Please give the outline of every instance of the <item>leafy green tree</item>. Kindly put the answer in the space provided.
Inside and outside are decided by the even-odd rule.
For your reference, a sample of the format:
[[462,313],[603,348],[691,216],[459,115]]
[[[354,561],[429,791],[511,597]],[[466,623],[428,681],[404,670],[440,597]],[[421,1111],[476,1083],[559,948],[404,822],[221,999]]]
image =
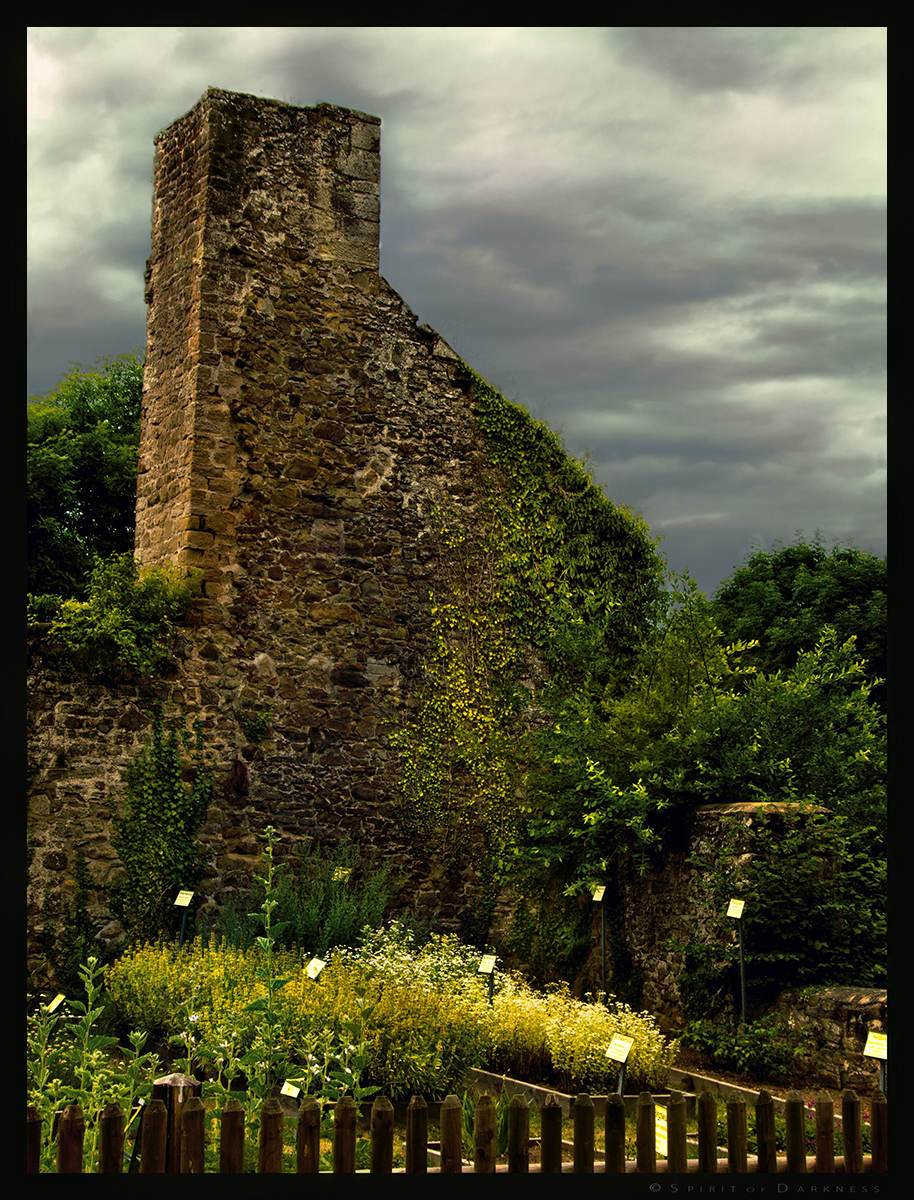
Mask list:
[[611,860],[631,849],[641,854],[660,843],[651,818],[667,801],[649,794],[643,782],[655,772],[657,751],[695,702],[695,697],[726,687],[739,674],[742,643],[725,649],[707,601],[687,572],[673,580],[664,595],[662,613],[643,642],[637,662],[624,683],[615,680],[596,690],[554,691],[542,699],[552,718],[529,739],[532,755],[526,779],[525,834],[518,858],[528,866],[559,871],[566,885],[603,877]]
[[[807,542],[800,534],[793,545],[775,544],[770,552],[756,545],[751,555],[718,590],[710,608],[726,640],[758,640],[759,645],[747,659],[765,673],[793,668],[801,652],[813,649],[825,624],[834,628],[841,642],[855,635],[858,653],[866,661],[868,674],[883,681],[887,680],[887,560],[851,546],[836,545],[828,552],[819,534]],[[872,700],[885,709],[887,688],[884,681],[874,686]]]
[[92,560],[132,551],[133,547],[143,367],[140,356],[129,354],[102,360],[100,368],[92,371],[78,365],[46,396],[29,398],[27,415],[27,591],[36,596],[85,599]]
[[676,727],[658,745],[644,781],[654,799],[688,813],[696,804],[741,801],[809,801],[847,818],[854,829],[873,828],[879,831],[874,851],[884,844],[886,757],[885,717],[868,701],[872,683],[852,637],[844,641],[827,625],[814,649],[801,653],[791,671],[752,674],[741,688],[699,690]]

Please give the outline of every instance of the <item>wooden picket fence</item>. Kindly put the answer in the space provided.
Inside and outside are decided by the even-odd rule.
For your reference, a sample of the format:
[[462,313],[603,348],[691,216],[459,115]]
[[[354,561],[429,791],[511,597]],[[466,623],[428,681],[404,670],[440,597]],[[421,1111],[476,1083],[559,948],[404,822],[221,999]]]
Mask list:
[[[870,1102],[870,1155],[862,1154],[862,1101],[849,1089],[842,1095],[840,1119],[844,1138],[844,1156],[834,1155],[834,1103],[823,1095],[815,1104],[815,1154],[807,1154],[804,1100],[794,1091],[786,1100],[786,1154],[779,1158],[775,1145],[775,1103],[767,1091],[760,1092],[754,1106],[758,1155],[747,1154],[747,1108],[745,1099],[727,1100],[727,1145],[724,1153],[717,1145],[717,1098],[707,1091],[697,1093],[698,1159],[687,1158],[686,1101],[682,1092],[671,1092],[666,1109],[668,1158],[658,1159],[655,1146],[656,1101],[646,1091],[638,1097],[636,1109],[636,1160],[625,1161],[625,1100],[617,1095],[600,1098],[603,1152],[597,1152],[597,1108],[589,1095],[577,1095],[572,1106],[573,1148],[562,1142],[563,1109],[555,1096],[549,1095],[539,1110],[539,1162],[530,1163],[530,1109],[527,1099],[514,1095],[509,1104],[507,1163],[496,1163],[496,1107],[490,1095],[480,1095],[475,1107],[473,1163],[462,1160],[463,1109],[459,1097],[449,1095],[440,1105],[440,1143],[429,1142],[429,1110],[423,1098],[413,1098],[406,1112],[405,1155],[406,1173],[525,1173],[737,1173],[812,1172],[822,1174],[887,1171],[887,1101],[880,1091]],[[198,1094],[170,1107],[157,1096],[144,1107],[139,1171],[204,1173],[205,1107]],[[394,1108],[389,1099],[379,1096],[372,1105],[370,1119],[370,1173],[394,1173]],[[264,1103],[260,1118],[258,1174],[283,1171],[283,1133],[286,1111],[275,1096]],[[351,1097],[335,1103],[333,1114],[332,1172],[355,1173],[358,1110]],[[295,1172],[319,1172],[321,1115],[318,1100],[308,1096],[297,1110]],[[239,1100],[229,1099],[222,1111],[220,1124],[219,1173],[241,1173],[244,1161],[244,1111]],[[70,1105],[57,1120],[57,1173],[83,1172],[84,1115],[78,1105]],[[121,1173],[124,1169],[125,1117],[118,1105],[109,1104],[101,1117],[98,1173]],[[29,1107],[27,1124],[28,1172],[38,1172],[41,1130],[37,1109]],[[441,1166],[428,1166],[430,1144]]]

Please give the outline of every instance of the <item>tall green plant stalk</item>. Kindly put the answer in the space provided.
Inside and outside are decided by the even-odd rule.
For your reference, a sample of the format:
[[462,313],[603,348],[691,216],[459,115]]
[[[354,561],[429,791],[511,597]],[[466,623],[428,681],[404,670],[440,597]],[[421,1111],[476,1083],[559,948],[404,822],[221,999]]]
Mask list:
[[[178,719],[166,725],[160,704],[154,712],[152,742],[127,769],[127,794],[122,806],[114,805],[112,843],[125,867],[125,879],[113,897],[113,907],[135,939],[154,938],[160,934],[166,922],[169,898],[175,888],[192,888],[201,875],[207,858],[195,839],[213,792],[214,767],[204,761],[201,723],[197,719],[192,735]],[[184,781],[182,746],[190,753],[194,777],[188,788]]]
[[104,1009],[100,1002],[103,969],[93,955],[79,971],[87,1001],[66,1001],[59,1017],[44,1004],[27,1020],[27,1101],[38,1109],[42,1124],[41,1171],[54,1172],[56,1151],[52,1136],[53,1115],[67,1104],[79,1104],[85,1114],[86,1130],[84,1157],[88,1173],[96,1169],[101,1116],[105,1106],[112,1101],[118,1103],[129,1117],[135,1102],[150,1092],[159,1064],[157,1055],[142,1052],[148,1035],[136,1030],[128,1034],[132,1049],[118,1062],[110,1053],[118,1044],[118,1039],[96,1033],[96,1024]]

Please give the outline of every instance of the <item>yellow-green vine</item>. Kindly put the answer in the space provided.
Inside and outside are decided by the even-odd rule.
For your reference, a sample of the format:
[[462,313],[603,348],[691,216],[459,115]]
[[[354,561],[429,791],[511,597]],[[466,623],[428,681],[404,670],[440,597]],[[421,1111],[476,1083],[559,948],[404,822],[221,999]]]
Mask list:
[[543,684],[563,690],[578,687],[596,673],[606,676],[625,671],[645,630],[660,591],[663,567],[645,522],[626,508],[613,505],[595,484],[586,466],[567,457],[558,436],[463,365],[472,380],[477,419],[487,442],[490,476],[482,505],[470,514],[456,508],[436,512],[445,564],[443,580],[431,598],[431,648],[414,718],[395,738],[401,756],[403,813],[418,843],[432,859],[474,849],[490,870],[510,856],[516,834],[524,767],[524,726],[520,715]]

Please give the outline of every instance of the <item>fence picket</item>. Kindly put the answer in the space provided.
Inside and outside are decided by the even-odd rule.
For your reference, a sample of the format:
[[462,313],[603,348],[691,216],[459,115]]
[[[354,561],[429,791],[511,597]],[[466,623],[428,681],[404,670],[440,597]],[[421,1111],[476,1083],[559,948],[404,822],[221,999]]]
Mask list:
[[541,1112],[541,1173],[562,1173],[562,1110],[557,1098],[550,1093],[545,1099]]
[[99,1154],[98,1173],[122,1173],[125,1135],[125,1120],[122,1108],[115,1102],[110,1102],[105,1107],[100,1120]]
[[588,1094],[578,1094],[575,1099],[573,1114],[573,1172],[578,1173],[593,1173],[595,1157],[594,1152],[594,1102]]
[[496,1130],[496,1116],[494,1102],[491,1096],[484,1092],[478,1099],[474,1113],[474,1173],[494,1173],[497,1153]]
[[774,1103],[770,1094],[764,1088],[759,1094],[755,1105],[756,1117],[757,1161],[756,1173],[775,1173],[777,1169],[777,1158],[774,1117]]
[[[843,1157],[834,1158],[835,1108],[829,1095],[818,1095],[815,1107],[815,1157],[807,1156],[804,1100],[797,1091],[789,1092],[786,1107],[786,1158],[776,1156],[773,1098],[763,1089],[756,1099],[757,1160],[748,1162],[745,1100],[727,1100],[727,1169],[729,1173],[803,1172],[860,1174],[865,1170],[883,1174],[887,1169],[887,1099],[880,1091],[870,1101],[871,1156],[863,1159],[863,1104],[854,1091],[846,1090],[842,1097]],[[573,1098],[573,1163],[562,1165],[562,1109],[558,1096],[549,1093],[541,1109],[540,1172],[595,1172],[594,1100],[583,1093]],[[654,1097],[643,1091],[636,1105],[636,1162],[625,1161],[625,1104],[615,1093],[605,1098],[605,1173],[656,1173]],[[50,1137],[56,1139],[57,1173],[80,1173],[93,1167],[85,1162],[85,1115],[77,1103],[56,1114]],[[146,1105],[140,1135],[140,1170],[145,1173],[166,1173],[168,1113],[164,1100],[155,1098]],[[200,1096],[188,1095],[180,1108],[180,1172],[204,1172],[205,1108]],[[258,1173],[282,1172],[284,1111],[277,1097],[271,1097],[261,1106]],[[235,1174],[244,1170],[244,1108],[233,1096],[221,1111],[219,1172]],[[296,1143],[296,1172],[317,1173],[320,1169],[320,1104],[314,1097],[305,1097],[299,1109]],[[388,1097],[378,1096],[371,1109],[371,1173],[393,1173],[394,1109]],[[125,1116],[119,1105],[110,1102],[99,1116],[99,1173],[123,1172]],[[474,1113],[475,1173],[492,1173],[506,1168],[496,1166],[496,1111],[491,1095],[479,1096]],[[350,1096],[334,1105],[333,1172],[355,1172],[357,1106]],[[462,1172],[462,1103],[452,1094],[440,1105],[441,1173]],[[529,1173],[529,1102],[521,1096],[513,1096],[508,1107],[508,1173]],[[698,1174],[712,1174],[718,1170],[717,1103],[714,1094],[703,1090],[697,1097],[699,1144]],[[427,1172],[428,1108],[423,1097],[413,1097],[407,1110],[406,1173]],[[668,1152],[664,1171],[679,1174],[688,1171],[684,1095],[672,1090],[667,1107]],[[27,1172],[40,1172],[43,1129],[39,1110],[31,1104],[27,1108]]]
[[524,1097],[515,1094],[510,1101],[508,1115],[508,1173],[529,1173],[529,1105]]
[[261,1109],[260,1122],[258,1165],[258,1173],[282,1173],[283,1134],[284,1114],[281,1103],[276,1097],[270,1096],[265,1101]]
[[862,1134],[861,1103],[853,1089],[846,1089],[842,1094],[842,1124],[844,1144],[844,1168],[846,1173],[859,1173],[863,1171],[862,1158]]
[[42,1125],[39,1109],[33,1105],[27,1105],[27,1173],[40,1173],[40,1166]]
[[334,1107],[333,1173],[355,1173],[356,1130],[357,1110],[354,1099],[348,1095],[337,1102]]
[[394,1110],[391,1102],[386,1096],[378,1096],[372,1104],[370,1134],[371,1141],[370,1160],[370,1173],[391,1173],[393,1160],[393,1136]]
[[797,1090],[791,1090],[787,1095],[785,1120],[786,1130],[786,1152],[788,1173],[806,1173],[805,1116],[805,1108],[802,1095]]
[[205,1168],[204,1144],[205,1140],[204,1120],[205,1116],[205,1107],[199,1095],[192,1095],[184,1104],[181,1117],[181,1156],[180,1165],[181,1173],[203,1173]]
[[656,1173],[655,1103],[650,1093],[642,1092],[638,1097],[636,1109],[636,1169],[638,1173]]
[[747,1173],[747,1126],[746,1103],[741,1099],[728,1099],[727,1104],[727,1139],[728,1173]]
[[440,1173],[462,1173],[462,1104],[456,1095],[448,1095],[442,1103],[440,1109]]
[[871,1146],[872,1171],[882,1173],[887,1172],[887,1101],[884,1092],[878,1091],[875,1095],[871,1104],[870,1111]]
[[406,1141],[406,1158],[405,1169],[407,1173],[427,1173],[428,1157],[428,1106],[423,1096],[413,1096],[407,1110]]
[[234,1097],[229,1097],[222,1111],[220,1126],[220,1173],[244,1173],[244,1164],[245,1114],[240,1100]]
[[625,1173],[625,1107],[623,1097],[616,1092],[606,1097],[605,1120],[605,1173]]
[[816,1172],[829,1174],[834,1172],[834,1106],[833,1101],[829,1095],[823,1093],[816,1096],[815,1107],[816,1129]]
[[704,1090],[698,1094],[697,1103],[699,1173],[716,1173],[718,1149],[717,1142],[717,1101],[710,1091]]
[[296,1137],[296,1173],[320,1173],[320,1136],[321,1114],[319,1101],[314,1096],[306,1096],[299,1107]]
[[671,1173],[685,1173],[687,1169],[686,1119],[686,1103],[681,1091],[671,1091],[667,1108],[667,1171]]
[[167,1133],[168,1111],[163,1100],[154,1097],[146,1106],[143,1116],[140,1168],[140,1173],[165,1173],[166,1167]]
[[83,1173],[83,1150],[85,1127],[84,1114],[79,1104],[67,1105],[59,1121],[57,1135],[57,1173]]

